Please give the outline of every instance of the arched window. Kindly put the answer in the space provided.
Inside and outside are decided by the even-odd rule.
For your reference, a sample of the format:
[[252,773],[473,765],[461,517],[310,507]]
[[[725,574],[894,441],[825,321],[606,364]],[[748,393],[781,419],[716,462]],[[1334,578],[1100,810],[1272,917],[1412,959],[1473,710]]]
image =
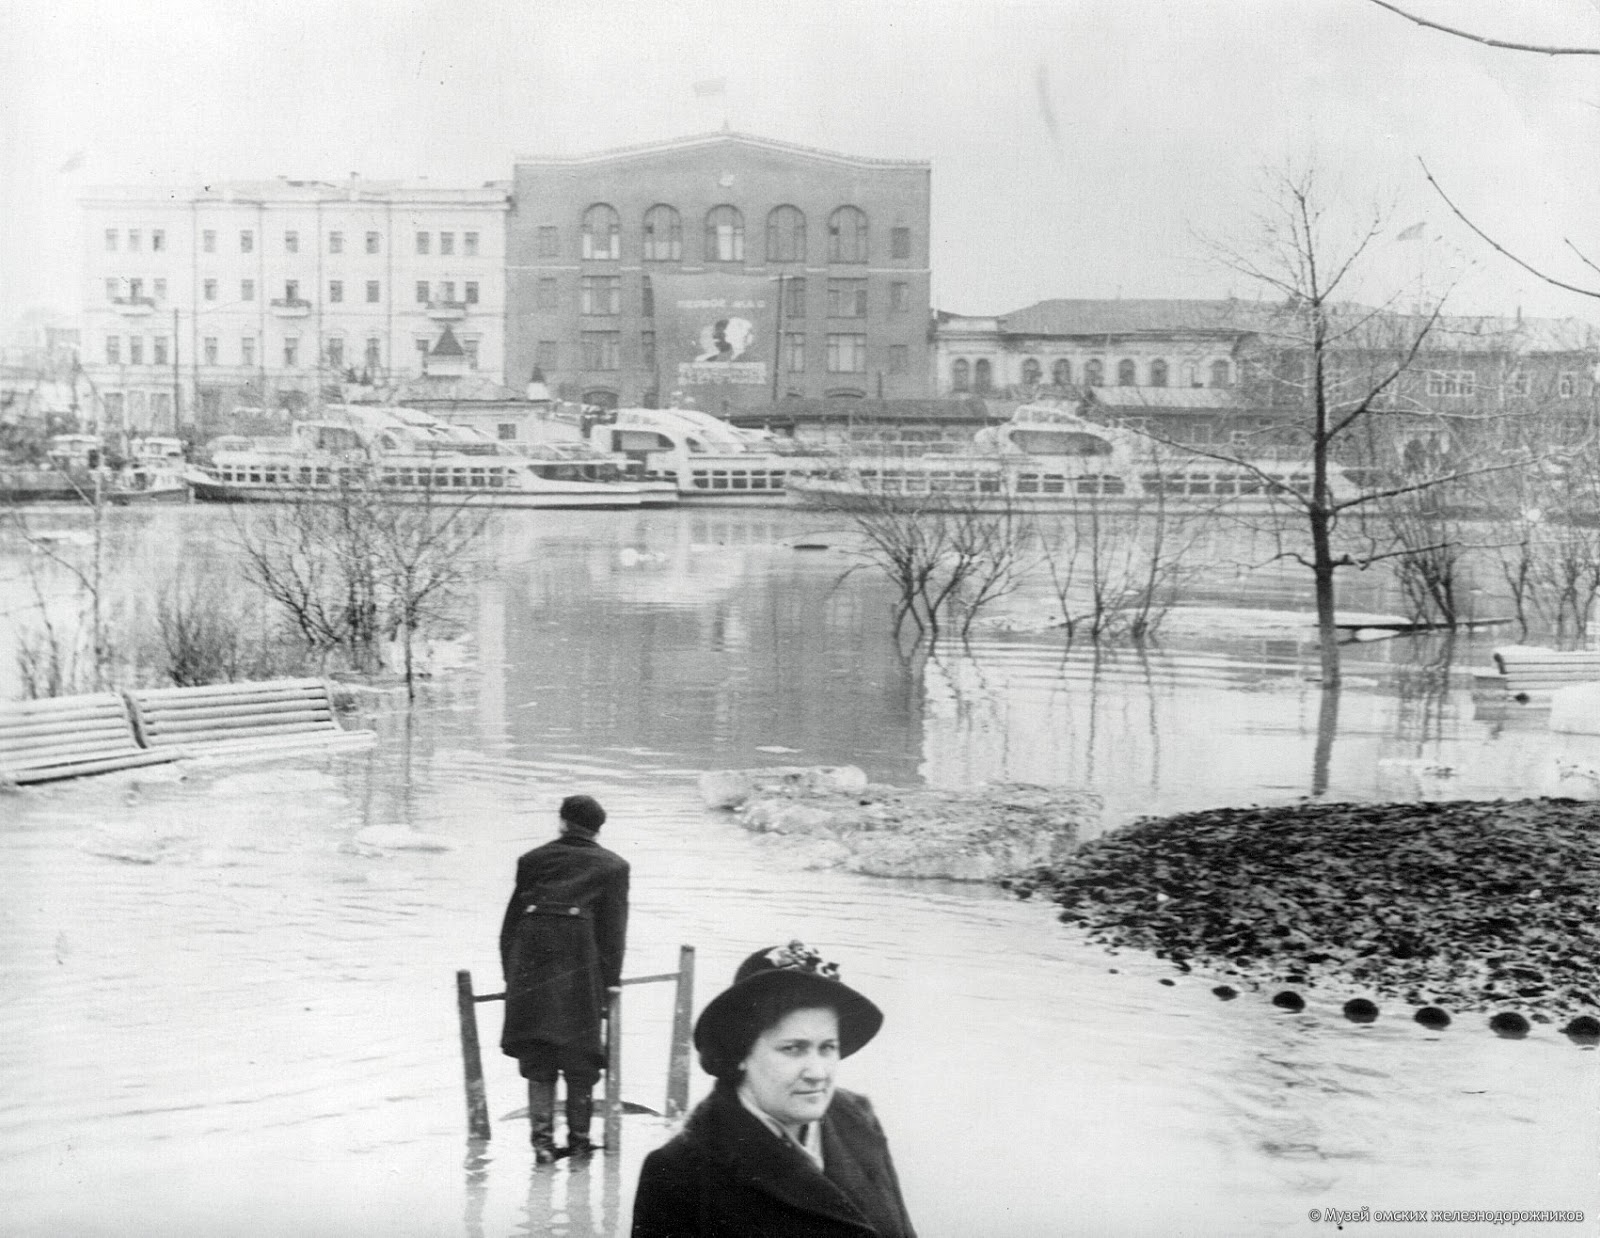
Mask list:
[[1211,387],[1225,388],[1231,386],[1231,366],[1227,360],[1216,360],[1211,363]]
[[709,262],[742,262],[744,258],[744,232],[742,214],[732,205],[719,205],[707,213],[705,225],[705,260]]
[[614,409],[618,407],[619,400],[617,391],[607,388],[595,388],[584,391],[581,398],[584,404],[604,409]]
[[1153,387],[1166,387],[1168,383],[1168,366],[1166,361],[1161,358],[1151,361],[1149,375],[1149,384]]
[[644,216],[643,227],[643,258],[647,261],[682,261],[682,220],[677,210],[668,205],[658,204],[649,209]]
[[1102,361],[1097,358],[1088,361],[1085,366],[1085,384],[1092,387],[1104,386],[1104,366]]
[[990,391],[992,384],[992,368],[989,359],[979,359],[976,363],[974,369],[974,387],[977,392],[984,393]]
[[967,392],[970,387],[970,367],[967,359],[956,359],[953,363],[951,369],[951,380],[952,390],[956,392]]
[[1052,368],[1052,379],[1054,386],[1065,387],[1071,385],[1071,362],[1065,358],[1060,358],[1055,361]]
[[1042,376],[1042,368],[1038,360],[1030,357],[1025,360],[1022,367],[1022,383],[1026,386],[1035,386],[1040,383]]
[[868,220],[864,212],[853,206],[842,206],[831,215],[829,221],[829,246],[828,261],[832,263],[864,263],[868,261]]
[[784,205],[772,209],[767,220],[767,262],[795,262],[804,261],[806,257],[806,224],[804,214],[794,206]]
[[620,260],[620,216],[609,204],[600,203],[593,205],[585,212],[582,225],[582,257],[586,260]]
[[1117,378],[1119,386],[1136,386],[1136,369],[1134,361],[1130,359],[1123,359],[1118,363]]

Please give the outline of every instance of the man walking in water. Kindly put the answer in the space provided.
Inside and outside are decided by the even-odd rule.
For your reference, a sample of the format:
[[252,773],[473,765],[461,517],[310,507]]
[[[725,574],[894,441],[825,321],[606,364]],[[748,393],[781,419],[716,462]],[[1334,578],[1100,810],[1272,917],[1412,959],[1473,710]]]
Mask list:
[[558,1074],[566,1078],[567,1155],[584,1158],[594,1151],[589,1135],[593,1109],[593,1089],[606,1060],[602,1029],[609,988],[620,984],[628,914],[629,864],[596,841],[607,814],[596,800],[586,795],[571,795],[559,807],[561,835],[519,857],[515,885],[500,931],[500,950],[506,986],[505,1024],[500,1044],[504,1053],[519,1059],[521,1074],[528,1079],[531,1138],[537,1163],[549,1164],[559,1156],[554,1140],[555,1085]]

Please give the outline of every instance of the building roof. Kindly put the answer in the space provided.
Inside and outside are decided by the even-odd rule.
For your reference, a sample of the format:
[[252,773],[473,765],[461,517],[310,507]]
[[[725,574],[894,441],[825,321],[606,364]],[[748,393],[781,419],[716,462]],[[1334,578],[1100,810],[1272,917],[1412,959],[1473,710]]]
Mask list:
[[735,425],[759,425],[770,422],[819,421],[962,422],[995,420],[982,397],[968,395],[935,398],[843,399],[787,398],[775,405],[731,412],[728,419]]
[[1051,299],[999,316],[999,327],[1002,334],[1084,336],[1195,331],[1240,333],[1258,329],[1277,307],[1271,305],[1235,300],[1122,299],[1104,300]]
[[1237,404],[1232,389],[1212,387],[1199,388],[1184,387],[1113,386],[1084,388],[1086,399],[1091,403],[1120,410],[1144,408],[1165,411],[1214,410],[1232,408]]
[[466,354],[454,334],[450,326],[446,324],[443,328],[440,337],[429,352],[430,357],[464,358]]
[[665,153],[682,152],[719,146],[744,146],[759,150],[858,167],[916,169],[929,170],[932,164],[924,160],[897,160],[857,156],[734,131],[720,131],[601,150],[577,155],[517,155],[513,161],[518,165],[537,164],[567,166],[578,164],[628,160]]
[[80,197],[80,204],[127,205],[131,204],[162,205],[215,202],[239,204],[361,202],[421,202],[437,204],[505,206],[509,201],[509,185],[493,181],[478,187],[433,184],[425,180],[375,180],[353,175],[338,182],[282,176],[268,180],[218,181],[197,185],[165,185],[125,184],[87,187]]

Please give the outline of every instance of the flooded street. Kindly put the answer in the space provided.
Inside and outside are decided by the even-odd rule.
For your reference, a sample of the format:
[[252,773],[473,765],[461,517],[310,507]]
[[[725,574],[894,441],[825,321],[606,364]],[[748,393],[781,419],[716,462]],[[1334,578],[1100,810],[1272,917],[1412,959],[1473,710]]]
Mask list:
[[[518,853],[553,834],[556,802],[572,790],[595,794],[611,814],[601,840],[634,864],[627,975],[671,971],[681,943],[698,948],[698,1007],[755,947],[802,936],[886,1011],[885,1033],[840,1070],[843,1085],[871,1095],[888,1131],[912,1215],[923,1238],[1054,1235],[1268,1235],[1312,1232],[1311,1208],[1597,1208],[1597,1056],[1540,1025],[1525,1041],[1496,1040],[1476,1015],[1430,1033],[1396,1009],[1368,1027],[1345,1022],[1333,993],[1288,1016],[1254,995],[1219,1003],[1208,980],[1077,943],[1044,907],[980,887],[797,870],[782,851],[700,804],[694,779],[705,768],[857,763],[876,781],[956,787],[1003,779],[1088,788],[1105,796],[1107,829],[1145,815],[1228,804],[1575,793],[1600,763],[1600,737],[1559,737],[1517,719],[1478,717],[1464,684],[1428,671],[1439,649],[1403,640],[1352,647],[1337,717],[1319,709],[1312,645],[1281,618],[1311,609],[1305,580],[1218,567],[1154,653],[1067,651],[1059,634],[987,635],[921,664],[897,657],[887,631],[885,588],[836,549],[847,540],[829,517],[758,508],[741,512],[519,513],[494,526],[495,576],[478,588],[465,641],[469,664],[429,684],[417,711],[374,697],[373,752],[114,775],[1,796],[0,1229],[7,1235],[625,1235],[639,1161],[668,1131],[652,1117],[629,1117],[621,1156],[533,1174],[517,1068],[498,1053],[499,1006],[479,1007],[494,1138],[482,1149],[467,1145],[453,972],[470,967],[479,992],[499,990],[496,935]],[[191,507],[135,517],[122,534],[149,573],[216,555],[227,514]],[[669,986],[627,990],[625,1097],[659,1109],[664,1095]],[[1496,637],[1484,636],[1455,665],[1485,665]],[[1393,600],[1350,593],[1349,609],[1393,609]],[[1495,1226],[1431,1225],[1432,1233],[1502,1232]]]

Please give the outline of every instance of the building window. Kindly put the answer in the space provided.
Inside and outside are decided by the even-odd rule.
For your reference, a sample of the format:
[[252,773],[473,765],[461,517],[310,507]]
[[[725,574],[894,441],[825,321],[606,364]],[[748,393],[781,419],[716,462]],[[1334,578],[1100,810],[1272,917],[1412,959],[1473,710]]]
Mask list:
[[585,212],[582,221],[582,259],[587,260],[620,260],[620,218],[615,209],[605,203],[591,205]]
[[474,305],[479,303],[479,281],[466,281],[464,285],[464,302],[468,305]]
[[911,255],[910,227],[893,227],[891,231],[891,259],[909,259]]
[[205,337],[203,341],[203,361],[206,366],[217,366],[219,352],[218,341],[217,337]]
[[135,278],[128,279],[128,295],[130,302],[137,302],[143,299],[143,279]]
[[472,257],[478,256],[479,250],[479,233],[475,231],[463,232],[463,251],[465,256]]
[[108,252],[116,252],[118,249],[118,231],[115,229],[105,229],[105,250]]
[[890,345],[889,350],[889,374],[904,374],[908,372],[909,366],[909,349],[907,345]]
[[654,331],[643,331],[641,335],[641,355],[643,368],[653,372],[657,366],[656,345],[656,335]]
[[987,359],[979,359],[974,365],[974,386],[976,391],[980,393],[988,393],[992,387],[992,371],[991,362]]
[[240,253],[249,253],[253,252],[254,246],[254,237],[253,230],[246,229],[240,231],[239,238]]
[[164,252],[166,248],[165,243],[166,238],[164,230],[160,229],[153,229],[151,235],[151,244],[152,252]]
[[292,304],[299,302],[299,286],[297,280],[286,280],[284,298],[285,302]]
[[417,281],[415,291],[415,299],[418,304],[427,304],[429,300],[429,285],[428,281]]
[[342,231],[331,231],[328,235],[328,250],[330,254],[343,254],[343,235]]
[[704,259],[709,262],[742,262],[744,258],[744,234],[742,216],[734,206],[724,204],[714,208],[706,215]]
[[1168,363],[1162,359],[1155,359],[1150,363],[1149,376],[1149,385],[1153,387],[1166,387],[1168,383]]
[[784,305],[783,310],[784,317],[790,319],[803,319],[806,315],[806,281],[804,277],[794,277],[785,280],[783,284]]
[[805,371],[806,353],[806,337],[804,333],[795,332],[785,334],[785,353],[787,370],[793,374]]
[[1031,357],[1024,360],[1021,375],[1023,385],[1031,387],[1039,385],[1042,379],[1042,366],[1037,359]]
[[556,226],[545,225],[537,228],[537,255],[542,258],[550,258],[559,256],[559,243],[558,230]]
[[206,229],[202,233],[202,251],[205,253],[216,253],[216,242],[217,234],[215,230]]
[[769,214],[767,222],[767,262],[800,262],[806,259],[806,223],[804,215],[799,209],[791,205],[782,205],[773,209]]
[[286,368],[295,368],[298,363],[298,337],[286,337],[283,344],[283,361]]
[[329,284],[329,299],[330,303],[342,303],[344,287],[342,280],[331,280]]
[[558,367],[559,351],[559,341],[553,340],[539,340],[536,347],[536,365],[542,370],[548,373],[556,371]]
[[153,297],[158,301],[166,299],[167,287],[167,282],[165,278],[155,278],[153,281]]
[[558,310],[558,300],[557,279],[545,277],[538,280],[536,288],[536,310],[543,312],[552,312]]
[[1135,386],[1137,378],[1135,362],[1130,359],[1124,359],[1118,362],[1117,377],[1118,386]]
[[1230,363],[1226,360],[1217,360],[1212,363],[1210,371],[1211,377],[1211,387],[1226,388],[1231,386],[1232,379]]
[[518,427],[516,423],[497,423],[497,438],[501,441],[515,441],[518,437]]
[[1519,371],[1512,374],[1507,383],[1507,394],[1514,396],[1526,396],[1530,394],[1530,381],[1528,373]]
[[952,390],[956,392],[967,392],[970,387],[970,366],[966,359],[958,358],[952,363],[951,372],[951,380]]
[[428,255],[430,252],[430,234],[424,231],[415,233],[415,252],[419,255]]
[[168,360],[168,346],[167,338],[163,336],[157,336],[152,339],[152,365],[166,365]]
[[326,363],[329,369],[336,371],[342,371],[344,367],[344,340],[339,337],[330,337],[325,342]]
[[114,277],[105,279],[106,300],[112,302],[118,301],[120,287],[119,280]]
[[890,313],[901,314],[908,312],[910,307],[909,294],[909,285],[904,282],[895,282],[890,284]]
[[827,287],[827,316],[834,318],[865,318],[867,314],[868,281],[864,279],[829,279]]
[[833,263],[864,263],[868,261],[868,223],[866,214],[854,206],[842,206],[833,213],[829,221],[829,249],[828,260]]
[[285,232],[285,252],[292,254],[299,253],[299,236],[297,231],[291,230]]
[[120,336],[111,335],[106,337],[105,344],[105,355],[107,364],[118,365],[121,361]]
[[581,280],[580,292],[581,296],[580,312],[585,315],[612,316],[620,313],[621,276],[584,276]]
[[442,281],[439,287],[439,300],[444,303],[450,304],[455,302],[455,285],[453,281]]
[[655,311],[653,284],[650,276],[644,274],[641,278],[641,308],[640,312],[642,317],[654,317]]
[[1060,358],[1055,361],[1052,367],[1052,383],[1058,387],[1065,387],[1071,385],[1071,364],[1068,359]]
[[143,365],[143,338],[138,336],[130,336],[128,341],[129,363],[133,365]]
[[246,366],[254,366],[256,357],[256,340],[250,336],[241,338],[241,363]]
[[203,298],[207,301],[216,301],[218,293],[218,281],[213,278],[209,278],[203,281]]
[[141,234],[139,229],[129,229],[127,233],[127,247],[129,252],[138,252],[140,248],[140,242]]
[[365,235],[365,246],[367,254],[376,254],[380,253],[381,245],[381,234],[376,231],[368,231]]
[[584,370],[603,371],[620,369],[620,333],[607,331],[581,333]]
[[369,371],[376,371],[381,365],[381,340],[375,337],[367,339],[365,347],[364,364]]
[[1570,372],[1564,372],[1559,376],[1557,393],[1559,398],[1566,399],[1574,398],[1577,393],[1577,375]]
[[414,341],[415,349],[417,354],[419,371],[425,373],[427,369],[427,361],[431,348],[431,341],[424,337],[415,337]]
[[866,369],[866,336],[862,334],[829,333],[826,339],[826,350],[827,372],[832,373],[864,373]]
[[443,256],[450,256],[454,254],[454,234],[451,232],[445,232],[441,231],[439,234],[439,254]]
[[682,224],[680,214],[671,206],[659,204],[649,209],[644,216],[643,229],[643,258],[647,261],[682,261]]
[[380,281],[376,280],[370,280],[366,282],[366,301],[369,303],[379,303],[381,294]]

